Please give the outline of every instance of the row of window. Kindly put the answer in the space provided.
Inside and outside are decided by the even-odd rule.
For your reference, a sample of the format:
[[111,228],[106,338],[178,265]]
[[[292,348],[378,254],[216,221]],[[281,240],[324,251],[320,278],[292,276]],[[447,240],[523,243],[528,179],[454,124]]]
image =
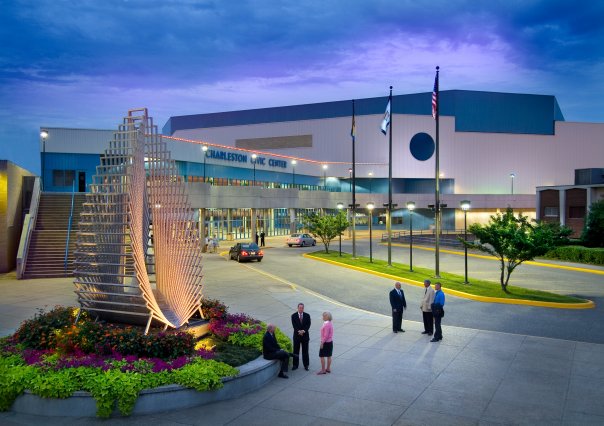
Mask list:
[[[569,206],[568,211],[568,218],[575,218],[579,219],[581,218],[585,218],[586,210],[586,206]],[[552,217],[559,218],[559,206],[550,206],[544,208],[544,217]]]

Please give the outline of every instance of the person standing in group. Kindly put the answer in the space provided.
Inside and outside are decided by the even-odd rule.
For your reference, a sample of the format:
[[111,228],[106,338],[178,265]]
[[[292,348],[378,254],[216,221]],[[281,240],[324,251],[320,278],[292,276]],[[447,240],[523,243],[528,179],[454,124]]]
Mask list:
[[[307,372],[309,369],[309,330],[311,326],[311,318],[309,314],[304,311],[304,303],[298,303],[297,312],[292,314],[291,319],[292,325],[294,330],[293,335],[293,353],[299,355],[301,346],[302,352],[302,359],[304,368]],[[299,358],[294,358],[292,370],[297,370],[299,363]]]
[[257,231],[255,234],[255,242],[258,246],[259,240],[259,236]]
[[424,326],[424,330],[421,334],[426,334],[430,336],[433,334],[434,323],[434,319],[432,311],[432,304],[434,301],[435,292],[431,285],[431,281],[427,279],[424,282],[425,291],[420,307],[422,313]]
[[429,342],[437,342],[443,339],[442,333],[441,322],[444,313],[445,297],[444,293],[441,288],[441,283],[436,281],[435,286],[435,292],[434,301],[432,305],[432,313],[433,313],[435,329],[434,336]]
[[402,326],[403,310],[406,309],[406,302],[405,298],[404,293],[401,288],[401,283],[396,281],[394,289],[390,291],[389,297],[392,310],[393,330],[394,333],[403,332]]
[[283,378],[289,378],[285,373],[288,371],[289,357],[291,356],[295,358],[298,355],[291,354],[281,349],[275,335],[275,327],[272,323],[267,325],[267,330],[263,337],[263,357],[268,360],[273,360],[277,359],[281,361],[281,368],[278,377]]
[[265,233],[263,229],[260,234],[260,246],[264,247],[265,245]]
[[332,316],[330,312],[323,312],[322,317],[324,322],[320,331],[320,349],[319,353],[321,364],[321,370],[316,374],[321,375],[328,373],[331,373],[331,360],[333,352],[333,333]]

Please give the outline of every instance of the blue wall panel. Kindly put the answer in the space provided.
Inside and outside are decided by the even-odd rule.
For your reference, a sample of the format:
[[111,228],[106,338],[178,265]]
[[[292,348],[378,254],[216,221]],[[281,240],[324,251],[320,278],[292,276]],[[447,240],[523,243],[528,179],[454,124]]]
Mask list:
[[[455,116],[457,131],[526,134],[554,134],[554,120],[563,121],[564,117],[554,96],[456,90],[439,92],[439,112],[441,116]],[[163,134],[170,135],[179,130],[304,120],[346,117],[352,115],[352,104],[350,100],[321,103],[203,114],[170,117],[163,128]],[[393,96],[392,112],[398,114],[431,115],[431,92]],[[355,111],[357,115],[383,114],[387,103],[387,96],[355,100]]]

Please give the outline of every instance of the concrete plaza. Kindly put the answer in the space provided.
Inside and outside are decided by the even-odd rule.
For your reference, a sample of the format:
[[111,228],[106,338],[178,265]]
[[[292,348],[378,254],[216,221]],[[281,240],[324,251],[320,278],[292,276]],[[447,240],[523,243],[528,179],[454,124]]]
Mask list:
[[[208,425],[334,425],[338,424],[391,425],[589,424],[604,424],[604,345],[448,326],[446,316],[443,321],[444,341],[429,344],[429,338],[421,334],[423,327],[419,322],[404,320],[405,333],[392,334],[391,317],[350,307],[306,289],[283,277],[256,273],[247,265],[227,262],[218,255],[207,255],[204,264],[205,292],[208,297],[219,298],[229,306],[231,312],[245,312],[264,321],[274,323],[289,335],[291,331],[290,315],[303,300],[313,320],[311,331],[311,370],[307,372],[301,369],[291,372],[288,380],[276,378],[261,390],[236,399],[169,413],[107,420],[84,418],[45,418],[5,412],[0,414],[0,424],[41,424]],[[56,304],[75,305],[71,279],[16,281],[9,276],[0,281],[0,317],[2,334],[11,333],[20,321],[31,316],[39,308]],[[335,332],[332,374],[319,376],[318,339],[322,311],[333,312]],[[328,281],[330,277],[316,277]]]

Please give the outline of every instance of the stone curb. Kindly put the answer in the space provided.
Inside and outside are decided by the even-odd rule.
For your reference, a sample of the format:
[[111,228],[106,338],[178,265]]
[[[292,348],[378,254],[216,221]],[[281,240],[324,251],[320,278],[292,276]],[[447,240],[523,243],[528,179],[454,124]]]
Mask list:
[[[220,389],[213,391],[203,392],[173,384],[151,389],[146,389],[141,391],[133,409],[132,415],[138,415],[151,414],[189,408],[229,399],[235,398],[260,388],[273,379],[279,373],[280,365],[277,361],[268,361],[260,357],[240,367],[238,376],[223,379],[224,386]],[[24,394],[19,396],[12,405],[11,411],[18,413],[51,417],[96,417],[96,400],[86,391],[77,391],[67,399],[45,398],[37,396],[26,390]],[[122,417],[116,407],[111,417]]]

